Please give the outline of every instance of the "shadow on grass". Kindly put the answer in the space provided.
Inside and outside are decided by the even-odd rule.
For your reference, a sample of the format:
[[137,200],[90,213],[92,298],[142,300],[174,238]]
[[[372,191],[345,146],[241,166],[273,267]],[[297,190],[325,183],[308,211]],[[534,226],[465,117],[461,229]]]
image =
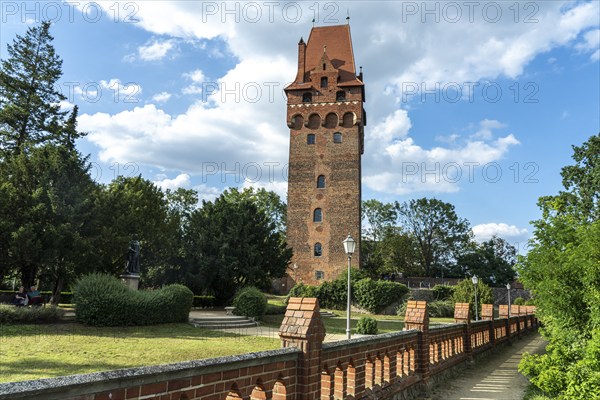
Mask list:
[[3,361],[0,365],[0,370],[3,376],[20,377],[16,380],[26,380],[39,379],[36,377],[43,376],[47,378],[52,377],[66,376],[68,375],[113,370],[125,368],[130,368],[130,366],[125,364],[113,363],[98,361],[91,363],[71,363],[62,361],[46,360],[35,358],[30,359],[26,358],[7,362]]
[[243,329],[235,332],[224,332],[197,328],[185,323],[179,323],[143,326],[115,327],[97,327],[87,326],[76,323],[66,324],[41,324],[19,325],[0,325],[0,343],[10,338],[20,338],[24,341],[46,339],[54,337],[85,336],[91,338],[112,338],[121,340],[150,339],[169,339],[204,340],[220,338],[228,338],[237,339],[247,334]]

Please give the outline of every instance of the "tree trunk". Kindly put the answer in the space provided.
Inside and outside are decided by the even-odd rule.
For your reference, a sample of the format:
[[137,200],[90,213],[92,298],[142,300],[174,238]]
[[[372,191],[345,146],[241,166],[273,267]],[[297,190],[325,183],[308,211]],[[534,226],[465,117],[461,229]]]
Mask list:
[[50,303],[53,305],[58,305],[61,297],[61,292],[64,285],[64,278],[62,277],[58,277],[55,282],[54,285],[51,300],[50,298]]

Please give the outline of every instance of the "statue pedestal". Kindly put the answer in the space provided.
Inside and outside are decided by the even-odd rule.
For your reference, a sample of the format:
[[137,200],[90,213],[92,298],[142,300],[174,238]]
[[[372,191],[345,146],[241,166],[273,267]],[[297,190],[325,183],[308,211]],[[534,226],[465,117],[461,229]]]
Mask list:
[[123,283],[128,287],[134,290],[138,290],[140,276],[136,274],[122,274],[120,277]]

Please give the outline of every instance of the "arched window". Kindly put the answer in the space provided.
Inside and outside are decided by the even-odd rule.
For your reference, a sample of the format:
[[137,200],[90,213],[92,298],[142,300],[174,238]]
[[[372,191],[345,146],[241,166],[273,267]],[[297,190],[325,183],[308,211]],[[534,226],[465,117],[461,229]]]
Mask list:
[[336,114],[332,112],[332,113],[327,114],[325,118],[325,127],[329,129],[333,129],[337,127],[338,123],[338,118],[337,114]]
[[322,222],[322,209],[320,208],[318,208],[314,210],[313,217],[313,222]]
[[339,132],[335,132],[333,135],[333,142],[336,143],[342,143],[342,133]]
[[302,128],[304,121],[304,119],[302,115],[298,114],[291,118],[291,125],[290,127],[295,130],[298,130]]
[[306,93],[303,93],[302,101],[305,103],[310,102],[312,102],[312,93],[308,92],[304,92]]
[[314,248],[314,255],[315,257],[319,257],[322,256],[322,247],[321,243],[315,243]]
[[314,145],[316,141],[316,139],[315,134],[307,134],[307,144],[310,145]]
[[325,176],[323,175],[319,175],[317,179],[317,188],[325,188]]
[[346,92],[344,91],[338,91],[336,94],[336,101],[345,101],[346,99]]
[[327,88],[328,86],[328,78],[326,77],[322,77],[321,80],[321,88]]

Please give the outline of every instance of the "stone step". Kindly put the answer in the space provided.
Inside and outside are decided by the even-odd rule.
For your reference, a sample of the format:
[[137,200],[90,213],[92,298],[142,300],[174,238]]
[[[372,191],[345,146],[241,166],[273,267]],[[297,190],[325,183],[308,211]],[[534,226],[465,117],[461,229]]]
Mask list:
[[331,312],[327,311],[320,311],[321,318],[322,317],[337,317],[337,315]]
[[249,318],[238,316],[225,316],[221,317],[209,317],[193,318],[188,321],[194,326],[199,328],[210,329],[226,329],[245,328],[258,326],[258,323],[253,320]]
[[224,317],[200,317],[190,318],[190,321],[204,321],[213,323],[222,323],[220,322],[227,323],[233,323],[240,322],[249,321],[250,319],[246,317],[228,317],[222,316]]
[[258,326],[257,322],[249,321],[244,323],[232,324],[216,324],[198,323],[190,322],[194,327],[198,328],[214,330],[229,329],[252,328]]

